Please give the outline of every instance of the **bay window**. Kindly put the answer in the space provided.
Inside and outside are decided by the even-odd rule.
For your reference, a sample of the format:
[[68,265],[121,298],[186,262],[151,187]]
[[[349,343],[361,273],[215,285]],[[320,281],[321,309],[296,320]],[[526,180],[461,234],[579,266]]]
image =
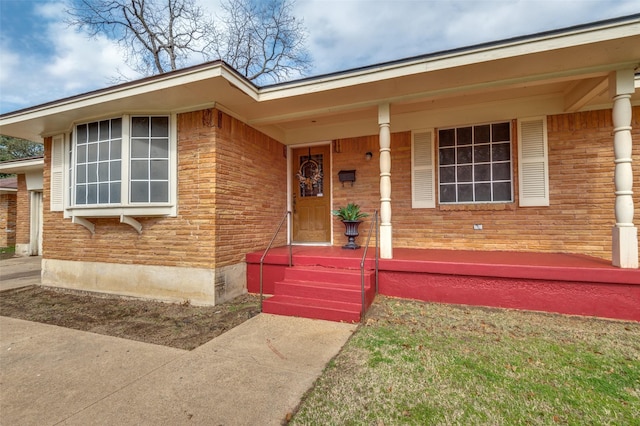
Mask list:
[[[87,217],[175,215],[176,211],[177,171],[175,115],[124,115],[106,119],[76,124],[71,133],[53,138],[52,155],[52,200],[57,193],[69,195],[55,205],[57,211],[64,210],[67,217]],[[55,171],[67,170],[66,175]],[[69,154],[59,155],[60,150]],[[66,186],[67,191],[61,191]]]

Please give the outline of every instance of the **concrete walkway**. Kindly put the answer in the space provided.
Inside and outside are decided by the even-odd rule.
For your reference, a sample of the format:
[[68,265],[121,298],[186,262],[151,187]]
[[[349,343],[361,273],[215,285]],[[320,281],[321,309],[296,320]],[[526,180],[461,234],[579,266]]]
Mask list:
[[[357,325],[261,314],[194,350],[188,351],[74,330],[0,316],[0,425],[280,425],[321,373],[328,361],[333,358],[356,329]],[[0,259],[0,290],[40,284],[40,257]]]
[[37,285],[41,283],[41,269],[42,257],[38,256],[32,256],[30,257],[15,257],[4,259],[0,259],[0,291],[33,285]]

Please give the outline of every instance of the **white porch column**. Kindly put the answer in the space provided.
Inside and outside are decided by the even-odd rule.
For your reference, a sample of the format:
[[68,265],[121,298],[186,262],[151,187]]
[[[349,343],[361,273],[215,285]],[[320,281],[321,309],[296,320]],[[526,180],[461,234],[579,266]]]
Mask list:
[[633,222],[634,212],[632,184],[633,184],[632,167],[632,147],[631,124],[632,112],[630,100],[631,94],[635,92],[634,83],[634,70],[630,69],[611,73],[609,81],[610,95],[613,99],[613,116],[614,154],[615,172],[614,176],[615,186],[615,225],[612,231],[612,262],[614,266],[625,268],[638,268],[638,232]]
[[378,112],[379,134],[380,156],[380,257],[384,259],[392,259],[392,235],[391,212],[391,165],[390,142],[390,108],[389,104],[380,104]]

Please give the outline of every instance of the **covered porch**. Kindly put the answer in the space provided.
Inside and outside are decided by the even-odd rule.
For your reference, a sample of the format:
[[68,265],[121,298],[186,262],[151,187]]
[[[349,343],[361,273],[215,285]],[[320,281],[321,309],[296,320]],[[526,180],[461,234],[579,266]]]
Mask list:
[[[507,308],[640,321],[640,270],[617,268],[606,260],[579,254],[501,251],[484,251],[402,248],[396,247],[393,259],[378,259],[378,294],[441,303]],[[363,250],[345,250],[337,246],[292,246],[292,267],[307,268],[308,274],[305,282],[314,283],[320,280],[320,268],[349,270],[359,273]],[[269,295],[278,294],[280,283],[285,282],[285,272],[289,267],[289,250],[287,246],[272,248],[263,261],[263,292]],[[247,253],[247,286],[250,293],[260,293],[260,261],[263,251]],[[371,273],[375,268],[375,250],[369,249],[364,268]],[[303,309],[290,314],[298,316],[306,316]],[[360,290],[360,281],[353,284],[356,291]]]

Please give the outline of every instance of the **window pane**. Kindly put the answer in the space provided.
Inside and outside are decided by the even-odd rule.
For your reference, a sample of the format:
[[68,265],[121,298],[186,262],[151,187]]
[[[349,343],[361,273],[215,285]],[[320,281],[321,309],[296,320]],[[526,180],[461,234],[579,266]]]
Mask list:
[[441,167],[440,170],[440,182],[443,183],[455,183],[455,167]]
[[109,184],[107,183],[101,183],[103,184],[99,184],[99,194],[98,201],[100,204],[104,204],[109,203]]
[[472,202],[473,200],[473,185],[469,184],[460,184],[462,185],[458,185],[458,202]]
[[85,144],[87,140],[87,125],[81,125],[76,127],[76,135],[77,143],[80,144]]
[[470,147],[460,147],[462,148],[457,148],[457,164],[468,164],[472,163],[472,148]]
[[76,171],[76,183],[86,183],[86,165],[78,165]]
[[93,142],[98,141],[98,124],[99,123],[95,122],[93,123],[89,123],[88,126],[88,140],[89,142]]
[[87,160],[87,145],[85,144],[77,147],[77,151],[76,155],[78,164],[79,163],[85,163]]
[[96,161],[97,161],[98,155],[98,144],[94,143],[90,143],[87,147],[88,150],[87,161],[91,162]]
[[109,159],[109,143],[108,141],[106,142],[100,142],[98,146],[98,158],[100,161],[104,161]]
[[135,179],[140,180],[140,179],[149,180],[148,160],[131,160],[131,179]]
[[488,202],[492,201],[491,196],[491,184],[487,183],[480,183],[475,185],[475,197],[476,197],[475,201],[480,202]]
[[152,140],[151,143],[150,158],[168,158],[168,139],[159,139],[157,140]]
[[151,122],[151,137],[168,137],[168,126],[169,122],[168,117],[152,117]]
[[131,135],[134,137],[141,137],[139,136],[148,137],[149,135],[149,117],[131,117]]
[[487,164],[484,164],[480,165],[475,165],[474,168],[474,181],[478,182],[479,181],[490,181],[491,179],[491,165]]
[[76,204],[86,204],[86,185],[77,185],[76,188]]
[[111,122],[111,138],[114,139],[118,139],[122,137],[122,119],[118,118],[120,119],[112,119]]
[[500,123],[492,124],[492,131],[493,135],[492,140],[493,142],[502,141],[510,141],[510,125],[509,121],[504,123]]
[[97,203],[98,197],[97,199],[98,185],[96,184],[90,184],[88,185],[87,186],[87,204],[97,204]]
[[472,168],[471,164],[466,166],[458,166],[457,169],[457,181],[460,182],[471,182],[472,180]]
[[107,119],[107,121],[101,121],[99,124],[99,136],[98,140],[102,141],[109,140],[110,136],[110,123]]
[[498,183],[494,183],[493,186],[494,197],[493,198],[494,201],[512,201],[511,192],[511,184],[508,182],[500,182]]
[[151,202],[168,202],[168,182],[151,182],[150,186],[151,190],[150,199]]
[[131,182],[131,202],[148,202],[149,200],[148,184],[147,180],[142,182]]
[[131,143],[131,158],[149,158],[149,139],[133,139]]
[[152,160],[150,168],[150,179],[155,180],[168,180],[168,160]]
[[456,186],[454,185],[441,185],[440,188],[440,202],[446,203],[449,202],[456,202]]
[[110,180],[121,180],[121,161],[113,161],[111,162],[110,163]]
[[465,128],[460,128],[456,129],[457,140],[456,143],[458,145],[467,145],[472,143],[472,128],[470,127],[463,127]]
[[100,182],[104,182],[109,180],[109,163],[107,162],[101,162],[103,163],[98,163],[98,181]]
[[492,147],[492,161],[505,161],[510,160],[510,143],[502,143],[500,144],[494,144]]
[[455,144],[455,129],[448,129],[444,130],[440,130],[439,133],[439,146],[441,147],[454,146]]
[[118,139],[112,141],[110,147],[110,155],[112,160],[116,159],[121,159],[121,145],[122,143],[120,139]]
[[121,201],[121,182],[117,182],[115,183],[111,183],[110,186],[110,202],[113,203],[120,203]]
[[491,133],[490,126],[491,125],[482,125],[480,126],[475,126],[474,129],[474,143],[477,144],[482,143],[486,143],[490,142]]
[[511,176],[511,165],[509,161],[505,163],[498,163],[493,165],[493,180],[510,180]]
[[474,146],[474,163],[490,162],[491,159],[490,154],[490,145],[481,145],[477,146]]
[[97,182],[97,177],[98,179],[97,172],[97,164],[93,163],[95,164],[88,164],[87,167],[87,182],[92,183],[93,183]]
[[455,149],[453,148],[447,148],[445,149],[440,149],[439,152],[439,164],[442,165],[448,165],[455,164]]

